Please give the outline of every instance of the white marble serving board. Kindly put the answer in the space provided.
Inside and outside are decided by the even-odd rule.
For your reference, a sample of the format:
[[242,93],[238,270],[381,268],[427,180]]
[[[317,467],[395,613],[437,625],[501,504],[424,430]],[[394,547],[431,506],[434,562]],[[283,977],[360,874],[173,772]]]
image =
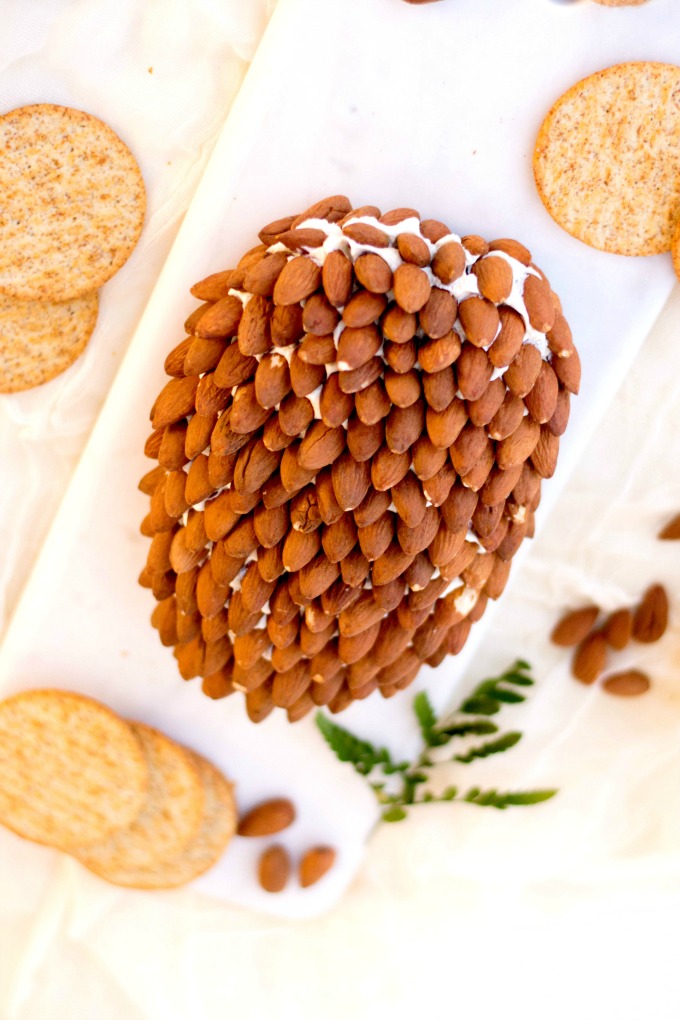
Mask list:
[[[46,685],[79,690],[100,698],[124,715],[157,725],[215,761],[236,783],[242,809],[266,795],[287,794],[297,803],[299,820],[281,839],[295,855],[313,843],[331,844],[340,851],[336,868],[318,885],[304,892],[294,883],[278,897],[262,893],[254,879],[259,842],[235,839],[221,863],[196,883],[200,889],[230,901],[289,916],[314,915],[331,907],[352,878],[378,813],[363,781],[329,755],[310,717],[291,727],[280,712],[256,727],[247,720],[240,695],[215,704],[202,695],[199,682],[182,683],[170,651],[161,647],[148,622],[152,597],[136,583],[148,546],[137,530],[147,504],[135,485],[149,465],[142,454],[150,404],[163,382],[163,356],[182,337],[181,322],[195,304],[187,290],[196,279],[229,265],[254,242],[259,226],[333,192],[347,193],[355,204],[410,205],[461,233],[517,237],[528,244],[560,294],[582,357],[584,380],[554,479],[546,485],[540,516],[545,517],[670,293],[674,280],[669,258],[627,259],[595,252],[564,234],[545,213],[532,184],[531,153],[539,124],[550,103],[575,80],[608,64],[631,59],[673,60],[680,24],[677,0],[655,0],[647,6],[615,11],[589,3],[563,5],[547,0],[450,0],[422,8],[393,0],[281,0],[230,115],[21,600],[0,656],[1,692]],[[480,642],[493,640],[493,608],[474,628],[465,653],[420,676],[412,691],[386,702],[376,696],[349,709],[340,719],[357,732],[407,754],[417,740],[410,707],[414,690],[427,685],[438,708],[450,701],[470,663]],[[512,582],[521,587],[521,551]]]

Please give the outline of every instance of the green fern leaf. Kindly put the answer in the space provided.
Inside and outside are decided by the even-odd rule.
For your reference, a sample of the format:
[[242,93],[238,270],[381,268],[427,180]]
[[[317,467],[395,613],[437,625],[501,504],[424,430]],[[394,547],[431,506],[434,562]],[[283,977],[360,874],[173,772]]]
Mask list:
[[417,717],[423,739],[427,747],[438,746],[441,742],[439,735],[435,730],[436,722],[436,716],[432,705],[426,693],[424,691],[417,694],[413,703],[414,711]]
[[357,772],[363,775],[368,775],[378,764],[391,763],[391,759],[386,749],[377,749],[367,741],[363,741],[354,736],[350,732],[334,723],[320,711],[316,716],[316,723],[323,736],[340,761],[352,763]]
[[522,739],[522,734],[516,731],[508,733],[493,741],[486,742],[470,749],[466,754],[455,756],[454,760],[465,764],[470,763],[476,759],[485,758],[492,755],[504,752],[517,744]]

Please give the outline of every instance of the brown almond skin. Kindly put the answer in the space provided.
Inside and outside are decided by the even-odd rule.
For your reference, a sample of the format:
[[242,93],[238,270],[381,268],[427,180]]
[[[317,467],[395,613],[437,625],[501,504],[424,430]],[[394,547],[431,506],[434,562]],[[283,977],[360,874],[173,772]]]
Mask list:
[[560,619],[551,634],[551,641],[561,647],[569,647],[579,644],[590,632],[595,624],[600,611],[597,606],[588,606],[568,613]]
[[680,540],[680,514],[678,514],[668,522],[661,530],[658,535],[659,540]]
[[608,617],[603,626],[602,632],[609,645],[616,650],[621,650],[626,647],[630,640],[632,635],[633,623],[633,613],[628,609],[622,609],[613,613]]
[[662,585],[657,584],[650,587],[645,594],[641,603],[635,612],[633,620],[633,638],[637,641],[643,643],[654,643],[662,637],[667,627],[668,619],[668,600],[666,592]]
[[602,633],[595,633],[585,638],[578,647],[572,662],[572,675],[585,684],[592,684],[605,669],[607,652],[607,644]]
[[610,675],[602,683],[603,690],[610,694],[621,697],[633,697],[641,695],[647,692],[652,684],[646,674],[634,669]]
[[291,861],[287,852],[281,845],[275,845],[264,851],[260,858],[258,865],[258,879],[262,888],[269,893],[277,893],[282,891],[288,883],[291,871]]
[[300,861],[299,872],[300,886],[306,888],[318,882],[332,867],[336,859],[336,851],[329,847],[314,847],[306,852]]
[[237,831],[238,835],[249,837],[269,836],[284,830],[292,824],[296,816],[295,808],[291,801],[286,798],[275,798],[260,803],[255,806],[240,819]]

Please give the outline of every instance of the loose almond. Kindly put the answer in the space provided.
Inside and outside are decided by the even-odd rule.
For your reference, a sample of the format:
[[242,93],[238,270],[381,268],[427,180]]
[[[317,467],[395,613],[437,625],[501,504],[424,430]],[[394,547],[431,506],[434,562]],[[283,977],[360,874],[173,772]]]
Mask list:
[[551,641],[561,647],[570,647],[579,644],[590,632],[595,624],[600,611],[597,606],[588,606],[568,613],[560,619],[551,634]]
[[632,634],[635,640],[644,643],[653,643],[660,639],[666,631],[668,620],[668,600],[666,592],[662,585],[656,584],[647,590],[640,605],[634,613]]
[[329,847],[319,846],[308,850],[302,857],[299,868],[299,878],[301,887],[306,888],[316,883],[331,869],[336,859],[336,851]]
[[251,809],[240,820],[237,831],[239,836],[254,837],[269,836],[282,831],[292,824],[296,816],[295,808],[291,801],[285,798],[275,798],[260,803]]
[[264,851],[260,858],[258,866],[258,877],[261,888],[270,893],[277,893],[282,891],[288,882],[291,871],[291,862],[287,851],[281,845],[275,845]]
[[649,677],[639,670],[631,669],[608,676],[602,683],[603,690],[610,694],[621,697],[633,697],[641,695],[647,692],[651,685]]

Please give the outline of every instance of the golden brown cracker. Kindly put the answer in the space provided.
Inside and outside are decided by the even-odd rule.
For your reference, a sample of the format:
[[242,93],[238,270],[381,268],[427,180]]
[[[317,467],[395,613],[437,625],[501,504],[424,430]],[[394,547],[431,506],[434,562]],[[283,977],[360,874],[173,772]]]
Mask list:
[[552,218],[569,233],[597,249],[628,255],[650,255],[670,250],[673,228],[680,212],[680,68],[669,64],[639,62],[617,65],[599,72],[575,84],[552,107],[540,128],[534,155],[534,173],[539,194]]
[[675,273],[680,281],[680,217],[675,226],[672,239],[671,248],[671,252]]
[[0,703],[0,821],[21,836],[65,849],[101,839],[113,830],[128,824],[137,816],[145,801],[148,781],[148,767],[139,739],[127,724],[105,706],[79,694],[54,690],[31,690],[13,696]]
[[205,797],[201,775],[194,756],[159,731],[139,723],[132,723],[132,729],[140,740],[149,765],[149,784],[145,803],[137,817],[126,827],[116,830],[103,840],[72,852],[91,870],[104,873],[108,870],[142,868],[150,866],[160,859],[164,860],[180,853],[197,833],[202,821]]
[[630,6],[638,6],[647,2],[647,0],[595,0],[593,1],[601,5],[613,7]]
[[[237,813],[231,786],[216,768],[200,756],[194,755],[205,791],[204,811],[200,828],[197,834],[179,854],[143,867],[110,866],[106,868],[91,868],[101,877],[114,884],[141,889],[160,889],[176,887],[188,883],[214,866],[221,857],[236,829]],[[90,866],[84,859],[83,864]]]
[[16,109],[0,117],[0,291],[24,299],[64,301],[97,289],[125,263],[135,246],[142,228],[146,203],[143,176],[131,152],[109,126],[92,115],[70,108],[45,103]]
[[0,293],[0,393],[18,392],[43,384],[65,371],[84,351],[96,325],[98,309],[98,297],[96,291],[65,302],[27,301]]

